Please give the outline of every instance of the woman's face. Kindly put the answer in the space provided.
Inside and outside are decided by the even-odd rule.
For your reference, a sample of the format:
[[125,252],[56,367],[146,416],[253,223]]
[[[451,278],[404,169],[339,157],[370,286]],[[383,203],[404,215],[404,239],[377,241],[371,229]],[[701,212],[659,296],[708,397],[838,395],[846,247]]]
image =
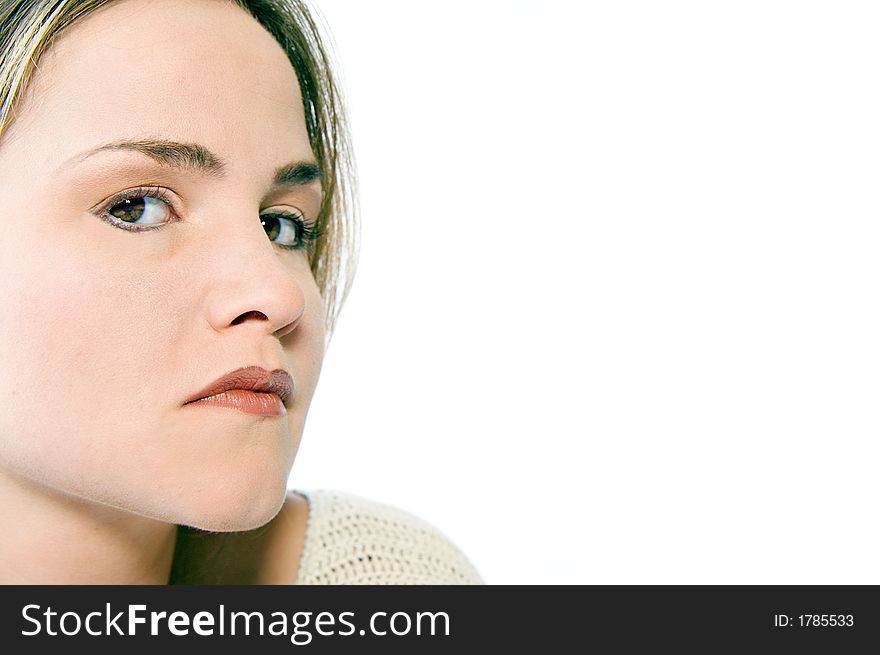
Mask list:
[[[323,358],[323,306],[304,251],[281,247],[296,244],[295,233],[260,217],[283,211],[314,222],[321,200],[320,182],[302,174],[277,184],[276,172],[292,164],[313,162],[296,75],[280,45],[238,6],[216,0],[121,0],[90,15],[66,31],[42,59],[14,123],[0,145],[0,336],[0,478],[13,479],[44,497],[57,491],[161,520],[215,530],[246,530],[265,523],[279,510]],[[231,370],[251,365],[288,371],[296,387],[285,416],[263,417],[223,407],[183,406],[194,394]],[[146,187],[127,204],[118,194]]]

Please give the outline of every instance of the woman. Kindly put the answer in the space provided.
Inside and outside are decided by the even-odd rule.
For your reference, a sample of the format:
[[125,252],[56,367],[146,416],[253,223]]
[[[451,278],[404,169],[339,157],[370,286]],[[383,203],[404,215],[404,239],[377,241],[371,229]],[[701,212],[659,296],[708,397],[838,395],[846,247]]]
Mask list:
[[339,492],[288,493],[286,487],[330,333],[353,272],[351,169],[340,101],[313,22],[299,0],[19,0],[0,3],[2,112],[0,116],[0,295],[6,304],[0,322],[0,512],[9,528],[0,546],[0,574],[6,583],[478,583],[479,576],[464,556],[438,530],[406,513]]

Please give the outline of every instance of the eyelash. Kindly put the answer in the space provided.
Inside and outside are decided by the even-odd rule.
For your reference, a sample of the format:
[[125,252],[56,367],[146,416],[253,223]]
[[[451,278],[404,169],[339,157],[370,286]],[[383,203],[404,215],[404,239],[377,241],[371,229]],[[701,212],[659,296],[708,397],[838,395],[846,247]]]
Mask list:
[[[100,218],[114,226],[130,232],[145,232],[162,229],[174,221],[168,221],[160,224],[147,227],[139,227],[133,224],[129,224],[109,216],[109,210],[126,200],[148,197],[158,199],[167,204],[173,215],[177,216],[174,202],[165,189],[158,186],[132,188],[119,193],[104,203],[97,213]],[[316,226],[308,226],[301,215],[283,211],[278,211],[259,215],[266,218],[287,219],[294,224],[297,235],[295,244],[291,245],[273,242],[277,246],[283,249],[295,251],[306,249],[313,242],[320,238],[322,231]]]

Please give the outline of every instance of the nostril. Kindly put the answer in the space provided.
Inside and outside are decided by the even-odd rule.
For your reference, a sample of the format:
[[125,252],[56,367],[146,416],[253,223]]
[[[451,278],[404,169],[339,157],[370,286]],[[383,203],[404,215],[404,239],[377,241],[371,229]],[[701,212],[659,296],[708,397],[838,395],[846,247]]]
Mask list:
[[232,325],[237,325],[246,320],[250,318],[254,318],[262,320],[269,320],[263,313],[255,310],[251,310],[242,314],[232,321]]

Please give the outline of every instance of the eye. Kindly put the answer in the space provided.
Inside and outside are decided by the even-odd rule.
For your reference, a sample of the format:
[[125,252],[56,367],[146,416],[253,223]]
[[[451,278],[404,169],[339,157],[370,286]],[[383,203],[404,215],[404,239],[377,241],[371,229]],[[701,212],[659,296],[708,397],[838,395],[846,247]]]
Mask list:
[[135,231],[158,228],[169,222],[174,213],[170,201],[160,187],[141,188],[124,191],[107,202],[104,210],[99,212],[102,218],[120,228]]
[[166,203],[160,199],[149,197],[141,197],[132,199],[126,199],[109,209],[109,214],[127,223],[148,224],[159,224],[164,222],[166,217],[170,214],[170,209]]
[[289,212],[275,212],[260,215],[261,222],[270,240],[285,249],[298,250],[304,249],[308,244],[320,236],[318,229],[307,227],[302,216]]

